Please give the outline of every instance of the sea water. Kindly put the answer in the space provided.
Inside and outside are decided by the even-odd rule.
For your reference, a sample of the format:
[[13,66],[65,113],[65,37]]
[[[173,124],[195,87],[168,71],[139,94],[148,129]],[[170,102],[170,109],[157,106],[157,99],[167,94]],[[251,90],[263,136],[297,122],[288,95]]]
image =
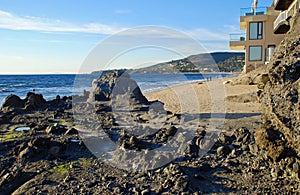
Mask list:
[[[74,74],[51,74],[49,75],[0,75],[0,104],[2,105],[5,99],[8,95],[13,94],[17,95],[22,98],[25,98],[27,93],[30,92],[35,91],[35,93],[42,94],[46,100],[50,100],[54,99],[58,95],[62,96],[81,95],[84,90],[90,90],[92,84],[92,80],[97,78],[100,76],[94,74],[80,75],[78,76]],[[232,77],[236,74],[228,74],[212,73],[210,74],[132,74],[131,77],[133,79],[137,82],[141,89],[143,93],[151,92],[182,84],[199,81],[213,80],[217,78],[224,77]]]

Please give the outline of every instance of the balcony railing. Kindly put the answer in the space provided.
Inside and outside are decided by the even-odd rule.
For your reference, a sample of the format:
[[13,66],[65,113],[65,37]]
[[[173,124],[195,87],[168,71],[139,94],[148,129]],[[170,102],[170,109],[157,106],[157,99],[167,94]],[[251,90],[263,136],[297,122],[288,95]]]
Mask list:
[[256,9],[252,9],[251,7],[249,8],[242,8],[240,12],[241,16],[245,16],[260,15],[265,15],[267,11],[267,7],[257,7]]
[[231,42],[244,41],[246,40],[246,33],[236,33],[234,34],[230,34],[230,40]]
[[273,27],[274,30],[276,30],[279,25],[285,21],[286,21],[287,17],[287,15],[286,11],[284,11],[280,13],[274,22]]

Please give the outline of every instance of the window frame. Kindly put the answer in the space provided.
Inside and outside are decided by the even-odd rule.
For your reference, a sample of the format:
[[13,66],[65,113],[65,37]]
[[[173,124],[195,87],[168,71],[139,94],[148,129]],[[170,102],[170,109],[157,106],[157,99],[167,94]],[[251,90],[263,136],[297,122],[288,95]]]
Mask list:
[[[263,39],[263,30],[264,32],[263,26],[263,22],[261,21],[257,22],[250,22],[249,25],[249,40],[259,40]],[[256,38],[252,38],[251,33],[251,24],[256,24]]]
[[[261,45],[250,45],[249,48],[249,55],[248,60],[251,61],[263,61],[263,46]],[[260,59],[258,60],[252,60],[251,57],[251,47],[259,47],[261,50],[260,55]]]

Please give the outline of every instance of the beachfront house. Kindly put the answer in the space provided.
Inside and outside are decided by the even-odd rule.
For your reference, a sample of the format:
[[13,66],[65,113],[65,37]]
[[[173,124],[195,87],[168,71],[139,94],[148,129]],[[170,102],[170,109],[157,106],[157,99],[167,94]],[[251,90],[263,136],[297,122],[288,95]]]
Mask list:
[[252,7],[246,8],[241,8],[240,23],[240,29],[245,31],[245,33],[234,34],[230,34],[230,48],[233,50],[245,50],[245,63],[243,71],[247,73],[261,66],[267,65],[269,62],[277,45],[279,44],[290,27],[289,22],[295,13],[299,11],[300,4],[300,0],[274,0],[270,7],[257,7],[257,1],[255,0]]

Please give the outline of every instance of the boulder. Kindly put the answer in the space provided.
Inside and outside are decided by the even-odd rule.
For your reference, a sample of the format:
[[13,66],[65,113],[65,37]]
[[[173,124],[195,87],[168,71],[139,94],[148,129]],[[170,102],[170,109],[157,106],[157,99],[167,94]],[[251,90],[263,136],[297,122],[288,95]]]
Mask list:
[[45,107],[47,103],[47,102],[43,97],[41,94],[37,94],[30,92],[26,95],[28,96],[24,99],[21,99],[19,96],[15,95],[10,95],[6,98],[4,103],[2,107],[2,110],[9,110],[18,108],[23,109],[24,109],[27,111],[31,111],[40,109]]
[[25,105],[25,109],[28,110],[35,110],[45,107],[45,106],[47,102],[43,97],[41,94],[37,94],[30,92],[27,95],[27,96],[25,100],[26,101]]
[[20,96],[14,95],[13,94],[8,96],[7,96],[4,103],[3,102],[2,109],[7,108],[9,109],[14,108],[23,108],[25,103],[26,102],[19,97]]
[[19,159],[26,160],[24,159],[28,159],[34,156],[35,152],[35,151],[32,147],[28,147],[26,148],[19,153]]
[[217,152],[218,156],[224,156],[228,155],[231,151],[230,147],[226,145],[222,146],[221,146],[217,148]]
[[114,70],[110,71],[104,71],[99,79],[94,80],[92,84],[92,89],[90,93],[89,100],[89,101],[93,102],[94,101],[101,101],[118,100],[122,99],[132,103],[142,103],[147,105],[148,101],[142,93],[136,82],[130,78],[130,75],[124,70]]

